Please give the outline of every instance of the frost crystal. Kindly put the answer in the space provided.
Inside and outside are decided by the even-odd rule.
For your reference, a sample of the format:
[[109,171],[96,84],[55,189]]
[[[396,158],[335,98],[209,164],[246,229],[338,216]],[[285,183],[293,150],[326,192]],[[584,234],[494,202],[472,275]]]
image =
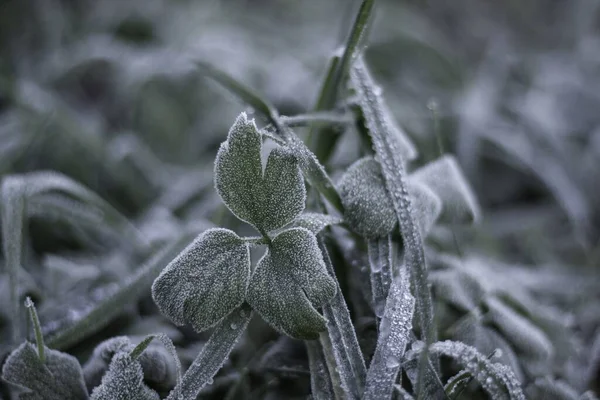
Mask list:
[[328,273],[315,236],[305,228],[292,228],[276,236],[263,257],[259,262],[251,278],[248,290],[247,301],[263,318],[275,328],[292,337],[302,339],[317,339],[319,332],[326,330],[325,319],[314,309],[328,303],[336,293],[335,281]]
[[203,233],[195,240],[166,267],[152,285],[152,296],[160,311],[178,325],[190,323],[198,333],[214,325],[242,303],[247,289],[250,272],[250,255],[248,245],[232,231],[215,227]]

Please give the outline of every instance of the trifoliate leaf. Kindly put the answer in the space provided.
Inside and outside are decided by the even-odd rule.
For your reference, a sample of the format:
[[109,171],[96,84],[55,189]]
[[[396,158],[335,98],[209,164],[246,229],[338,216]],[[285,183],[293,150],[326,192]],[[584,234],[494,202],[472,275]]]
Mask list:
[[227,141],[221,145],[215,161],[215,186],[218,193],[229,208],[238,218],[251,224],[264,233],[283,227],[301,213],[304,208],[306,193],[297,158],[290,151],[278,147],[270,152],[263,175],[261,159],[262,138],[253,120],[249,121],[243,112],[237,119],[229,132]]
[[327,226],[339,224],[343,222],[341,218],[326,214],[317,213],[309,212],[305,212],[300,215],[290,224],[284,229],[287,229],[297,227],[301,227],[307,229],[316,235]]
[[160,311],[178,325],[191,324],[196,331],[200,332],[214,325],[242,303],[244,299],[250,274],[250,255],[248,245],[232,231],[215,227],[201,234],[166,267],[152,285],[152,296]]
[[91,400],[160,400],[159,395],[154,391],[144,384],[144,377],[141,365],[137,360],[132,359],[129,353],[125,352],[121,352],[114,355],[108,371],[102,379],[102,384],[94,389],[91,396]]
[[385,236],[392,231],[396,225],[397,219],[390,197],[386,189],[380,167],[377,161],[369,156],[352,164],[343,176],[339,184],[339,191],[344,209],[344,218],[354,231],[367,238],[376,238]]
[[321,331],[326,330],[325,319],[315,308],[324,305],[332,299],[336,292],[335,281],[328,273],[315,236],[305,228],[293,228],[276,235],[263,258],[259,262],[250,280],[247,299],[251,306],[270,324],[276,329],[292,337],[300,339],[316,339]]
[[446,155],[420,168],[412,173],[409,177],[409,181],[417,181],[422,183],[429,187],[443,201],[443,210],[439,221],[448,222],[473,222],[478,220],[481,214],[479,206],[475,196],[458,163],[454,157]]
[[22,400],[77,400],[88,399],[88,393],[84,382],[81,368],[77,359],[70,355],[53,350],[45,348],[45,362],[42,363],[34,346],[26,342],[21,345],[9,355],[2,369],[2,378],[8,382],[24,388],[25,392],[18,396]]

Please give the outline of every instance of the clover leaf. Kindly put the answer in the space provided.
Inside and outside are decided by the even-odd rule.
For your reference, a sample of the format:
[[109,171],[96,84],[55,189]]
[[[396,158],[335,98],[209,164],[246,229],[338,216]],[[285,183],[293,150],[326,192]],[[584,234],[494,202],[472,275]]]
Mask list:
[[324,305],[332,299],[336,292],[335,280],[329,275],[314,234],[305,228],[292,228],[281,233],[274,238],[267,251],[258,264],[250,280],[247,299],[251,306],[270,324],[276,329],[294,338],[310,340],[318,338],[320,332],[326,330],[326,319],[314,308]]
[[43,362],[32,343],[25,342],[9,355],[2,369],[2,377],[5,381],[24,388],[26,392],[19,395],[19,399],[38,400],[76,400],[87,399],[88,395],[83,378],[83,374],[79,363],[75,357],[46,347],[44,351],[45,357]]
[[289,151],[280,147],[273,149],[269,155],[264,173],[262,169],[261,159],[262,137],[253,120],[248,120],[246,114],[242,113],[237,119],[229,132],[227,140],[221,145],[215,161],[215,188],[229,209],[240,219],[253,225],[264,235],[289,223],[303,211],[306,197],[306,191],[297,158]]
[[244,301],[250,275],[250,256],[248,244],[232,231],[220,228],[214,228],[206,231],[196,239],[166,267],[152,285],[152,296],[160,311],[179,326],[189,322],[196,331],[201,332],[216,324]]

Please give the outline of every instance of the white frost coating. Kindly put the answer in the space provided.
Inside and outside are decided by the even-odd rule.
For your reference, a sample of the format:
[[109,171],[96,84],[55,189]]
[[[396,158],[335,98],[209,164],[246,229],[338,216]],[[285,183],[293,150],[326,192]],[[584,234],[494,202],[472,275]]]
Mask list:
[[367,374],[366,386],[363,399],[367,400],[386,399],[391,397],[404,353],[412,327],[412,319],[414,311],[415,300],[410,291],[407,271],[401,271],[400,276],[396,277],[391,286],[380,328],[377,346]]
[[443,206],[443,210],[440,217],[441,221],[450,223],[457,222],[475,222],[480,219],[481,211],[475,195],[455,158],[449,155],[445,155],[434,161],[429,163],[413,172],[409,178],[409,182],[419,182],[426,185],[430,189],[442,200]]
[[306,191],[296,156],[286,149],[279,147],[272,150],[268,158],[266,167],[263,173],[261,159],[262,138],[253,120],[248,120],[246,114],[242,113],[236,120],[229,132],[227,140],[221,146],[215,160],[215,188],[225,204],[238,218],[251,224],[264,234],[288,224],[303,211],[305,205]]
[[15,385],[22,386],[27,394],[23,394],[23,398],[34,400],[87,400],[88,395],[80,365],[76,358],[68,354],[45,348],[46,363],[41,362],[35,348],[32,344],[25,342],[12,352],[6,360],[2,369],[2,379]]
[[335,395],[333,389],[331,380],[324,355],[320,343],[317,341],[305,341],[309,361],[309,365],[311,377],[311,395],[314,400],[329,400],[333,399]]
[[387,235],[386,237],[374,240],[367,241],[370,272],[373,308],[377,317],[383,317],[385,307],[392,279],[393,252],[391,235]]
[[213,228],[200,235],[166,267],[152,285],[152,296],[160,311],[178,325],[190,323],[195,330],[200,332],[214,325],[243,303],[250,275],[250,254],[248,244],[230,230],[219,228]]
[[[338,372],[347,397],[353,399],[359,399],[364,389],[366,374],[366,367],[349,311],[338,283],[336,282],[336,294],[330,303],[323,306],[323,311],[324,315],[327,320],[327,329],[333,352],[338,368]],[[319,239],[319,246],[329,273],[335,277],[335,272],[326,247],[323,241]]]
[[259,262],[250,280],[247,297],[247,301],[264,319],[276,329],[292,337],[300,339],[318,339],[319,332],[326,331],[325,319],[315,309],[329,302],[336,293],[335,280],[329,275],[315,236],[309,230],[302,228],[292,228],[276,236]]
[[433,324],[433,308],[431,294],[427,282],[427,269],[422,238],[413,208],[412,201],[407,183],[407,174],[405,170],[405,160],[400,157],[403,153],[401,148],[402,144],[391,130],[385,112],[384,100],[366,66],[362,56],[358,56],[351,71],[351,81],[356,91],[373,143],[374,149],[381,167],[386,187],[391,198],[394,210],[400,226],[400,230],[405,246],[405,263],[411,272],[411,278],[413,279],[417,305],[417,316],[421,331],[430,343],[435,340],[436,334]]
[[92,393],[91,400],[160,400],[159,396],[156,392],[145,385],[143,372],[140,363],[132,358],[127,352],[120,352],[115,355],[112,360],[108,371],[102,379],[101,385],[95,388]]
[[494,400],[525,400],[524,394],[518,381],[508,366],[497,363],[493,363],[485,356],[480,353],[474,348],[463,343],[452,341],[444,341],[432,344],[429,348],[430,352],[447,356],[452,358],[460,364],[481,386],[490,396]]
[[379,164],[371,157],[365,157],[353,163],[343,175],[338,185],[339,191],[344,209],[344,218],[353,230],[362,236],[368,238],[375,238],[384,237],[393,230],[397,223],[392,201],[386,189]]

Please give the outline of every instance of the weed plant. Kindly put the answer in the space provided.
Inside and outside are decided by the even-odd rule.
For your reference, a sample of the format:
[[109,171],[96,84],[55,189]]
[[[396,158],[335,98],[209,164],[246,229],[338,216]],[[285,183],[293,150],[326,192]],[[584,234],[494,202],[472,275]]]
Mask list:
[[[50,2],[29,16],[33,2],[8,2],[0,35],[3,45],[0,67],[0,198],[2,245],[0,264],[0,399],[79,400],[308,399],[596,399],[600,369],[600,315],[598,301],[597,193],[586,171],[597,166],[598,146],[588,148],[580,165],[570,157],[582,144],[558,139],[563,121],[514,107],[515,98],[536,99],[514,75],[522,69],[484,57],[479,80],[502,74],[504,87],[466,86],[456,112],[449,116],[437,101],[428,101],[425,117],[403,119],[419,99],[393,104],[391,93],[399,84],[385,81],[384,53],[390,49],[377,36],[377,8],[414,18],[411,32],[398,35],[403,52],[433,59],[446,70],[440,80],[446,89],[465,79],[438,38],[424,40],[422,21],[436,13],[405,4],[361,0],[342,46],[330,56],[314,104],[302,107],[310,96],[297,65],[280,54],[273,62],[282,70],[263,72],[260,93],[236,64],[227,65],[211,39],[234,42],[244,27],[236,24],[225,30],[193,11],[221,10],[217,3],[195,7],[182,1],[161,16],[161,2],[104,4]],[[191,19],[209,24],[204,33],[214,35],[193,50],[174,52],[157,38],[174,40],[181,26],[161,22],[162,16],[168,21]],[[533,185],[544,202],[524,209],[511,195]],[[575,135],[597,145],[598,126],[591,116]],[[572,6],[573,20],[598,9],[581,0]],[[594,49],[591,20],[574,37]],[[265,64],[266,56],[241,47],[239,58]],[[22,20],[37,26],[18,36],[14,23]],[[293,10],[309,12],[330,6],[309,2]],[[582,65],[598,67],[599,61],[582,55]],[[509,100],[487,97],[506,90]],[[494,204],[511,204],[509,211],[495,209]],[[444,136],[450,129],[457,132],[454,142]],[[326,52],[315,45],[313,58]],[[449,10],[442,5],[435,9],[442,16]],[[541,110],[559,110],[560,102]],[[575,78],[566,86],[576,92]]]

